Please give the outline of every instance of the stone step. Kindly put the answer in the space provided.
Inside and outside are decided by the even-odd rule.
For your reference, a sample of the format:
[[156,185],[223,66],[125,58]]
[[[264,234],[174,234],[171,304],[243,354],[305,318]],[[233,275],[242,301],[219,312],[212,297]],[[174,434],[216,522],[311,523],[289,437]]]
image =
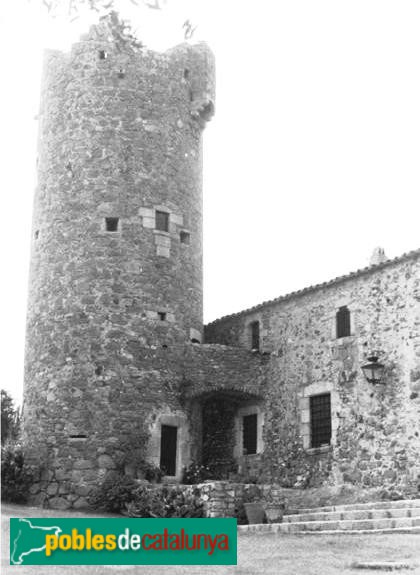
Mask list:
[[332,529],[334,530],[328,529],[315,531],[307,530],[287,531],[284,527],[285,524],[260,524],[242,525],[238,526],[238,532],[277,533],[297,535],[314,535],[346,535],[391,534],[399,533],[400,534],[420,534],[420,527],[399,527],[380,529]]
[[420,508],[420,499],[413,499],[409,500],[405,500],[385,501],[380,501],[364,503],[345,504],[343,505],[328,506],[312,508],[300,508],[289,510],[289,514],[294,514],[332,512],[339,512],[355,510],[373,509],[377,510],[387,509]]
[[300,522],[348,520],[368,520],[400,518],[420,517],[420,506],[419,507],[407,508],[372,509],[361,509],[340,511],[322,512],[308,512],[289,515],[284,515],[283,522],[291,523]]
[[278,525],[278,532],[293,533],[312,531],[360,531],[383,530],[388,530],[414,528],[420,528],[420,517],[402,517],[400,518],[372,519],[342,520],[312,521],[306,521],[284,522]]

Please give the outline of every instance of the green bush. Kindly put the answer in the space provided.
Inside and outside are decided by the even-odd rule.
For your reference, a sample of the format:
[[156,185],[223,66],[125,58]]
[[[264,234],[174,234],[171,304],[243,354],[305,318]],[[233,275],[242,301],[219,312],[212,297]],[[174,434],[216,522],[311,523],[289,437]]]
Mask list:
[[195,489],[191,492],[177,486],[161,486],[157,488],[153,488],[145,486],[139,486],[135,492],[135,499],[126,504],[126,513],[131,517],[162,518],[200,518],[204,517],[204,506],[199,494],[199,490]]
[[153,483],[160,483],[164,474],[162,470],[157,466],[150,463],[146,461],[142,461],[139,466],[139,470],[143,476],[145,480],[149,481]]
[[8,442],[1,449],[1,498],[3,502],[23,503],[27,500],[31,483],[32,485],[35,470],[33,466],[25,464],[23,451],[21,445],[16,443]]
[[118,475],[111,475],[105,479],[103,483],[91,493],[88,500],[90,505],[96,509],[112,512],[120,512],[125,509],[126,505],[134,499],[134,494],[138,484],[132,477],[120,474]]

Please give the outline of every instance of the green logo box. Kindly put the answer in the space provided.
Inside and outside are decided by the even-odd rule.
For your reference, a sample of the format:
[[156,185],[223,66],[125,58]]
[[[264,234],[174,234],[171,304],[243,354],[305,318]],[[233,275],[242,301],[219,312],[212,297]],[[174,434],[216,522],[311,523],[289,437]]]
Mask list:
[[190,519],[88,518],[11,518],[10,523],[10,565],[237,565],[237,522],[235,518]]

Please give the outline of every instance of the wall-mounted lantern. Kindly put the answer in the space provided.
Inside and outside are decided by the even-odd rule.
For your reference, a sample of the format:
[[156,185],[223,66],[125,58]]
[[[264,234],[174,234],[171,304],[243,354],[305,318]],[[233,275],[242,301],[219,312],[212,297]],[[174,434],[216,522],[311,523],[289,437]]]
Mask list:
[[368,363],[360,367],[369,383],[378,384],[384,383],[383,379],[385,368],[384,364],[380,363],[376,355],[372,355],[368,357]]

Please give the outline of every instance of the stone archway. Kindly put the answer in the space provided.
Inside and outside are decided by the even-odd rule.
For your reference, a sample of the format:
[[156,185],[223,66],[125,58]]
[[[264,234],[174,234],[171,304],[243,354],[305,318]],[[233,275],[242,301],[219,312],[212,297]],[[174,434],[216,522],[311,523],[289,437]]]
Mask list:
[[[205,394],[198,398],[201,408],[201,464],[209,468],[210,476],[215,479],[228,479],[238,471],[238,465],[243,454],[242,441],[242,431],[240,424],[242,412],[249,414],[249,406],[255,405],[255,413],[262,413],[258,406],[261,402],[261,398],[247,393],[235,391],[219,391]],[[262,444],[260,439],[258,445]]]

